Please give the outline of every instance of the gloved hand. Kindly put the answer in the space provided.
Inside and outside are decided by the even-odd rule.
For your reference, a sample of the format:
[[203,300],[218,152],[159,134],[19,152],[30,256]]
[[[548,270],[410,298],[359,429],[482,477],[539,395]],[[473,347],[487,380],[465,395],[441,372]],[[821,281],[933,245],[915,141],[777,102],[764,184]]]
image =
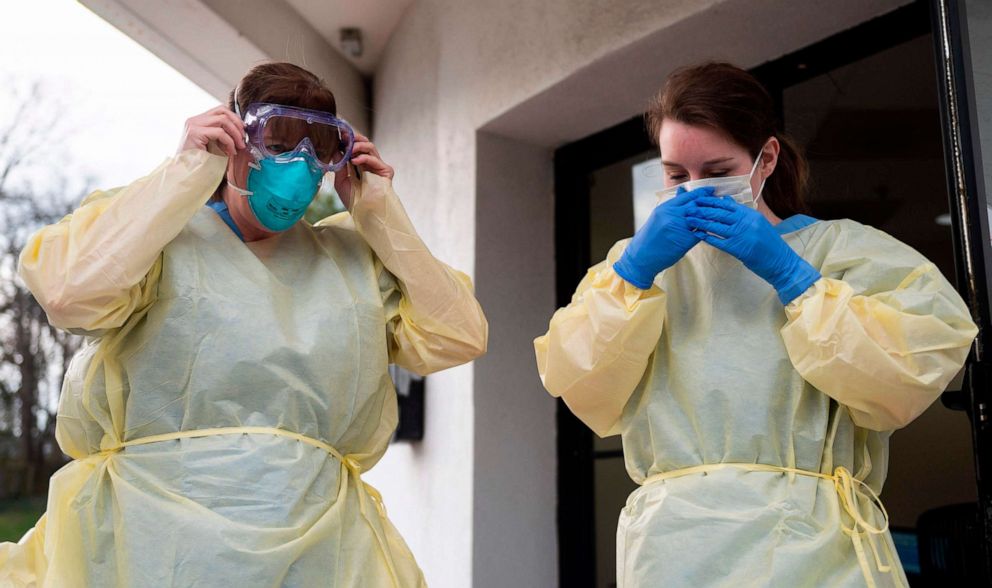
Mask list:
[[641,289],[650,288],[657,274],[676,263],[693,247],[700,241],[700,237],[691,230],[686,221],[685,213],[689,206],[696,198],[704,195],[711,196],[715,188],[705,187],[694,190],[677,192],[676,197],[655,207],[646,223],[637,231],[620,258],[614,265],[615,272],[630,283]]
[[707,243],[739,259],[748,268],[775,288],[783,304],[787,304],[803,293],[821,277],[820,273],[802,258],[790,247],[761,213],[727,198],[707,197],[696,198],[689,206],[685,214],[688,225],[700,233],[700,238]]

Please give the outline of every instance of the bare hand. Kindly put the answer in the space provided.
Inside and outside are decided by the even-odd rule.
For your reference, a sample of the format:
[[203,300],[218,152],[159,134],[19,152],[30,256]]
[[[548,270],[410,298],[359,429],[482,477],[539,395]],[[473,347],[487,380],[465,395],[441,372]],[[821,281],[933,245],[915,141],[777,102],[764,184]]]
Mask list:
[[394,169],[383,161],[381,156],[374,145],[369,138],[360,133],[355,132],[355,143],[352,150],[351,163],[357,166],[360,172],[370,172],[374,174],[388,179],[392,179],[394,175]]
[[[394,176],[394,169],[383,161],[375,146],[368,137],[356,131],[354,144],[351,159],[348,165],[354,165],[362,173],[372,173],[391,180]],[[335,173],[335,189],[345,205],[351,208],[351,187],[349,173],[347,167]]]
[[245,139],[244,123],[238,116],[222,104],[202,114],[189,118],[186,122],[182,139],[177,153],[190,149],[197,149],[217,153],[221,152],[232,158],[236,155],[237,150],[246,148]]

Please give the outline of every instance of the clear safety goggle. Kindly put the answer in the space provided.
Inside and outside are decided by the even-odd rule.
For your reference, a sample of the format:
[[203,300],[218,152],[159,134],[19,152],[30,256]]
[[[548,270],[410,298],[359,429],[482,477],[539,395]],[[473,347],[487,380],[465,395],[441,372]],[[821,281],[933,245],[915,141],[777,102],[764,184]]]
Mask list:
[[355,139],[354,131],[348,123],[326,112],[268,103],[252,103],[245,109],[243,116],[248,142],[265,157],[275,158],[281,155],[290,154],[302,149],[313,154],[317,164],[326,172],[340,170],[350,158]]

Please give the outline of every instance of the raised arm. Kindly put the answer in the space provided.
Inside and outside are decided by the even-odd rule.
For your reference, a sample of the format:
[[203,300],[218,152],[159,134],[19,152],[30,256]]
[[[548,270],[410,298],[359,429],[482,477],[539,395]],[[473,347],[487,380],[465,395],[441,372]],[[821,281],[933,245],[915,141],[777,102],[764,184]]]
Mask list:
[[166,244],[174,238],[197,210],[202,207],[217,186],[225,171],[227,158],[199,150],[186,150],[165,162],[149,175],[123,188],[109,192],[96,192],[87,197],[76,211],[55,224],[44,227],[30,237],[20,256],[19,273],[46,312],[52,325],[66,329],[101,330],[120,326],[142,301],[146,301],[154,285],[146,280]]

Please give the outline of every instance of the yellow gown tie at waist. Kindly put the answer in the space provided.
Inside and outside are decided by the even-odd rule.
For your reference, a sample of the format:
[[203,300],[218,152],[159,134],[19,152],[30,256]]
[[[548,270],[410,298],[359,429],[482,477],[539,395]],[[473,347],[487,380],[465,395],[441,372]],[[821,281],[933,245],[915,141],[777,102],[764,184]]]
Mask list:
[[361,465],[357,459],[350,455],[343,455],[332,446],[319,440],[294,432],[272,427],[244,426],[246,427],[229,427],[189,430],[150,436],[125,441],[116,446],[101,450],[93,456],[104,458],[116,453],[128,447],[182,439],[224,435],[251,434],[275,435],[295,440],[323,450],[341,463],[346,484],[349,475],[353,478],[357,487],[360,511],[371,529],[382,552],[394,586],[400,587],[398,576],[387,541],[368,513],[366,504],[371,498],[381,519],[385,519],[386,515],[381,496],[377,490],[361,480]]
[[[853,524],[849,527],[842,524],[843,531],[850,537],[865,579],[869,588],[877,588],[862,539],[866,539],[872,554],[876,568],[879,572],[891,574],[897,586],[903,586],[898,574],[894,572],[892,565],[893,558],[886,542],[882,541],[882,547],[885,552],[885,563],[874,538],[885,535],[889,527],[888,515],[878,495],[864,482],[856,478],[845,467],[836,467],[833,475],[794,468],[761,464],[737,463],[721,463],[717,464],[705,464],[652,475],[643,482],[643,486],[666,480],[697,474],[703,474],[723,470],[736,470],[797,475],[818,478],[832,482],[838,497],[839,504],[852,520]],[[863,516],[861,506],[865,500],[876,505],[882,514],[883,524],[879,526],[870,524]]]

